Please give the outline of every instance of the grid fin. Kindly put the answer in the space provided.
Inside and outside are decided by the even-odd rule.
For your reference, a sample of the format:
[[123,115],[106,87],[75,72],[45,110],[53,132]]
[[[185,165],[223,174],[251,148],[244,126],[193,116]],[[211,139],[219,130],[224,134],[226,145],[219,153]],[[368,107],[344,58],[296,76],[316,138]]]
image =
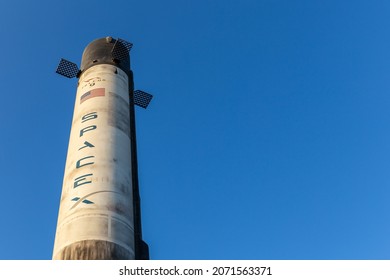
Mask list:
[[61,59],[59,64],[56,70],[56,74],[57,73],[68,78],[73,78],[78,76],[79,70],[78,66],[74,63],[64,59]]
[[134,104],[141,107],[146,109],[148,106],[150,102],[153,97],[154,96],[150,94],[140,90],[136,90],[135,92],[134,90]]
[[133,44],[122,39],[118,38],[115,43],[112,50],[112,57],[120,61],[126,59],[133,45]]

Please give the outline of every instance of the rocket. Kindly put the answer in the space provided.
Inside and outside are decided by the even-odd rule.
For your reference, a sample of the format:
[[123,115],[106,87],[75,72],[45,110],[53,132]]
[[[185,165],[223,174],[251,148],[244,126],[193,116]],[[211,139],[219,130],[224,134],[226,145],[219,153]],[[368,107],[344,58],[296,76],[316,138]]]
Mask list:
[[134,91],[133,74],[130,68],[130,52],[132,44],[122,39],[108,37],[93,40],[83,51],[80,70],[76,64],[62,58],[56,72],[68,78],[78,77],[78,82],[64,176],[52,259],[74,260],[149,259],[149,247],[142,239],[139,186],[138,185],[138,175],[135,121],[135,105],[146,108],[153,96],[140,90]]

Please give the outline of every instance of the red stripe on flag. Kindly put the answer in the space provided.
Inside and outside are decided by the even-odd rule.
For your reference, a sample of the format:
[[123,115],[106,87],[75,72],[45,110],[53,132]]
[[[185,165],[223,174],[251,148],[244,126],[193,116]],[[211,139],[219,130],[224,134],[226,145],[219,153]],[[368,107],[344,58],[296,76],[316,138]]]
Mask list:
[[105,88],[97,88],[83,94],[80,98],[80,104],[89,99],[95,97],[101,96],[105,96]]

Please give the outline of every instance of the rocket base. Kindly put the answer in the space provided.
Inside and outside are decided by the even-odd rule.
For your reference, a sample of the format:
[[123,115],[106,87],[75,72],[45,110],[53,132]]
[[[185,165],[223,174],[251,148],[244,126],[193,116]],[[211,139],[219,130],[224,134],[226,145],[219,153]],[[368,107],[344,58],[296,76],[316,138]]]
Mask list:
[[77,242],[65,247],[54,259],[71,260],[125,260],[134,259],[134,255],[126,249],[119,245],[112,242],[101,240],[82,240],[84,241]]

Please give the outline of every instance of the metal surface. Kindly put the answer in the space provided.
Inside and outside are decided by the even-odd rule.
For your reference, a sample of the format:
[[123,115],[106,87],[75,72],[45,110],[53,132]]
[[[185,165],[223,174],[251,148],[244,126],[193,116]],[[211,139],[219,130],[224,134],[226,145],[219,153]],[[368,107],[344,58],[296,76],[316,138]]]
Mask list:
[[147,245],[142,239],[140,201],[138,181],[138,171],[134,104],[146,108],[152,98],[150,94],[140,91],[134,92],[132,71],[130,69],[130,59],[129,54],[132,44],[120,39],[115,40],[111,36],[92,41],[84,50],[80,70],[78,70],[77,65],[65,60],[56,72],[69,78],[75,77],[79,78],[67,158],[53,255],[53,259],[149,259],[149,250]]
[[74,63],[64,59],[61,59],[59,65],[57,66],[56,73],[57,73],[68,78],[73,78],[78,76],[79,70],[78,66]]
[[[116,66],[124,71],[129,75],[130,69],[130,61],[129,52],[126,46],[118,40],[113,39],[110,37],[105,37],[107,38],[102,38],[92,41],[85,49],[82,56],[81,67],[81,71],[85,71],[89,68],[96,65],[103,64],[108,64]],[[114,48],[121,54],[120,59],[115,59],[113,52]]]
[[136,90],[135,92],[134,90],[134,101],[135,105],[139,106],[143,108],[147,108],[150,102],[153,97],[154,96],[150,94],[140,90]]
[[[76,98],[62,191],[55,245],[53,255],[54,259],[69,257],[77,259],[93,259],[97,257],[104,259],[122,258],[127,259],[135,259],[135,247],[132,173],[129,169],[132,164],[131,130],[129,117],[130,113],[130,102],[128,92],[129,86],[127,74],[113,65],[102,64],[89,68],[80,76]],[[93,247],[105,245],[107,254],[94,252]],[[121,255],[113,256],[113,250],[120,251]],[[80,244],[89,245],[81,251]]]

